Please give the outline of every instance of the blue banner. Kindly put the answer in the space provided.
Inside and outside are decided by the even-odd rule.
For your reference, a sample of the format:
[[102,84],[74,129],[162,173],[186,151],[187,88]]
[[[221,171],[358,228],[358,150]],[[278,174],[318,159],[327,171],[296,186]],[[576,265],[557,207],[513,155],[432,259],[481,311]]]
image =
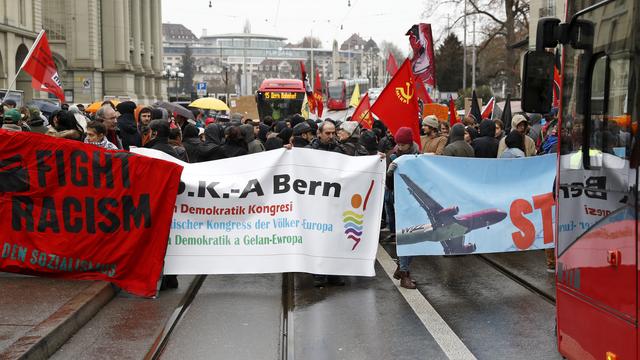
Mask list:
[[398,256],[484,253],[518,251],[554,247],[555,201],[552,194],[556,167],[556,155],[511,159],[481,159],[424,155],[398,158],[394,178],[397,250]]

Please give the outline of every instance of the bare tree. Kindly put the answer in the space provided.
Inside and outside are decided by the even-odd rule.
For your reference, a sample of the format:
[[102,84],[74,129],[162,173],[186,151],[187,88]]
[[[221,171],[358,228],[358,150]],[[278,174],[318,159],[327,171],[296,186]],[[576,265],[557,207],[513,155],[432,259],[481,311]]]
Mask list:
[[[482,45],[479,49],[479,54],[495,40],[501,40],[504,48],[504,57],[503,66],[500,70],[506,81],[507,92],[514,93],[519,77],[519,69],[518,62],[520,49],[513,46],[526,37],[529,24],[529,0],[434,0],[426,4],[423,16],[428,19],[452,13],[461,14],[450,23],[448,28],[459,27],[465,15],[464,6],[466,1],[466,15],[477,15],[480,27],[485,38],[481,39]],[[491,54],[488,50],[485,54]]]
[[[403,52],[397,45],[391,42],[385,41],[380,42],[381,56],[386,60],[388,57],[389,52],[391,52],[396,60],[399,67],[404,60],[407,56],[407,52]],[[407,39],[407,46],[409,44]]]

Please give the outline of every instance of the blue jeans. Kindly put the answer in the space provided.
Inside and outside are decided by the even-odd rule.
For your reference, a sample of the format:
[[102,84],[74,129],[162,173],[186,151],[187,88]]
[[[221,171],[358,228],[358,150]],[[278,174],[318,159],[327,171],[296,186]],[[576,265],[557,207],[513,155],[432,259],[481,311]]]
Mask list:
[[413,258],[413,256],[399,256],[399,265],[400,271],[409,271],[410,264]]
[[386,189],[384,196],[384,206],[386,214],[387,222],[391,233],[395,233],[396,230],[395,225],[395,219],[394,198],[394,194],[393,190]]

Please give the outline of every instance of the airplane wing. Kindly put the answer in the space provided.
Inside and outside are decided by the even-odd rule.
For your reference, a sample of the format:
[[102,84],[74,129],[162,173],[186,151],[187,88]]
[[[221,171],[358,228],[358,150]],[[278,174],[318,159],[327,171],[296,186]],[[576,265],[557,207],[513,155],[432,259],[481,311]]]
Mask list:
[[438,213],[444,208],[425,192],[412,180],[408,176],[404,174],[399,174],[404,181],[407,185],[410,193],[416,200],[425,211],[429,218],[431,224],[434,229],[441,224],[448,222],[448,221],[445,222]]

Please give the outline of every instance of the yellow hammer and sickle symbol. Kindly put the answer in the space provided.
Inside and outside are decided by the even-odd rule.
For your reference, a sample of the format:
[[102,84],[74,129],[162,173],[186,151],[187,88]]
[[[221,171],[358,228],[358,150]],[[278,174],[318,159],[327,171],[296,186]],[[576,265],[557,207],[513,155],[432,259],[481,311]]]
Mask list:
[[406,87],[406,91],[405,93],[405,89],[400,87],[396,88],[396,89],[404,99],[409,100],[413,97],[415,91],[412,92],[410,86],[410,82],[407,82],[405,83]]

